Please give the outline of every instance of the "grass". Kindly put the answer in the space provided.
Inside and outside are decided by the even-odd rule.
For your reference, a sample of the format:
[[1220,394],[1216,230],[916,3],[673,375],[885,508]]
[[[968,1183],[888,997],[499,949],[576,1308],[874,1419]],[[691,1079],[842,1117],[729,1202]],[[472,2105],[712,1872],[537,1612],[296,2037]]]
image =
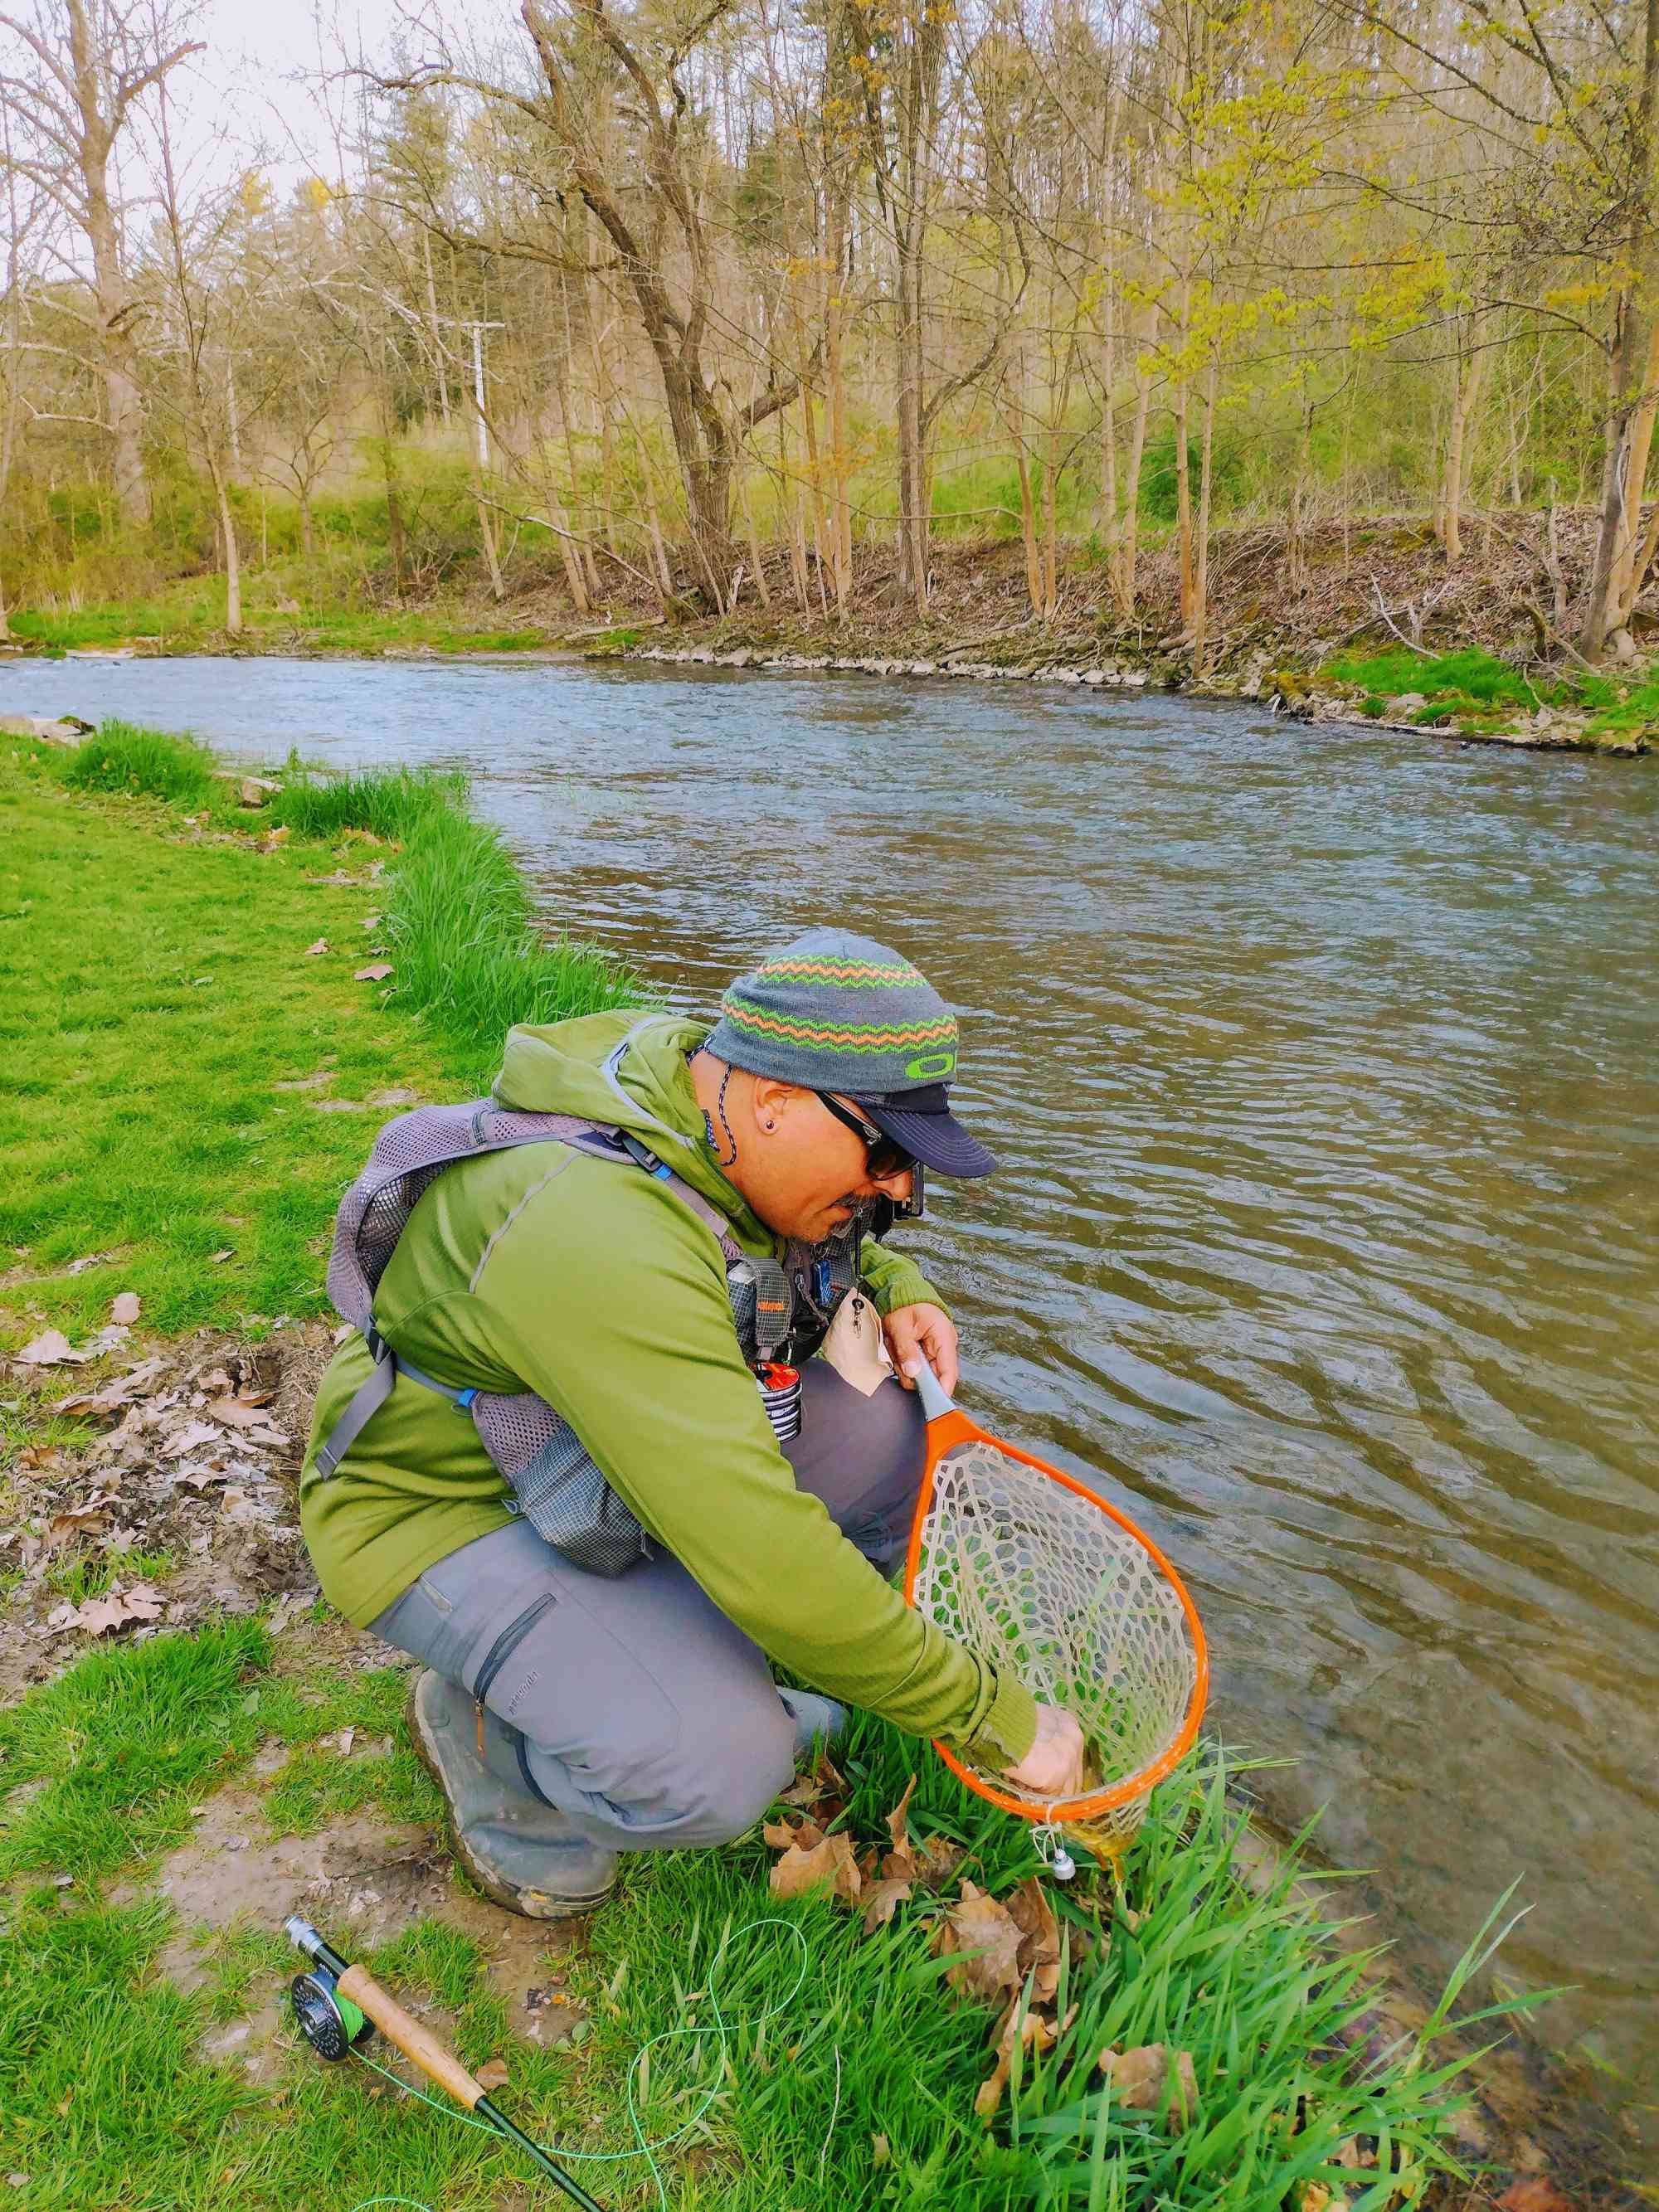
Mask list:
[[[21,1281],[0,1289],[0,1310],[19,1341],[44,1324],[82,1331],[106,1317],[112,1292],[138,1291],[146,1327],[169,1333],[205,1324],[246,1327],[320,1313],[326,1239],[340,1193],[365,1156],[383,1089],[451,1097],[489,1082],[507,1026],[629,1000],[631,979],[593,950],[548,942],[534,930],[526,889],[495,832],[471,819],[459,779],[394,774],[331,781],[294,777],[269,811],[242,811],[190,741],[112,724],[68,755],[22,743],[0,748],[0,1135],[8,1157],[0,1237]],[[353,979],[381,948],[397,969],[387,989]],[[249,839],[274,824],[289,828],[287,844],[262,852]],[[71,1263],[102,1253],[116,1256],[72,1277]],[[361,1111],[319,1111],[343,1099]]]
[[[279,598],[262,605],[257,590],[247,594],[240,644],[250,649],[269,651],[299,646],[311,651],[368,654],[423,650],[446,655],[538,651],[556,641],[554,634],[538,625],[482,629],[459,613],[453,616],[441,607],[376,611],[314,602],[299,608]],[[50,654],[155,641],[157,651],[191,652],[226,641],[223,584],[205,590],[193,580],[156,600],[108,601],[62,610],[27,610],[9,616],[13,635]]]
[[[270,1672],[270,1642],[258,1623],[239,1618],[206,1627],[195,1636],[169,1634],[88,1653],[61,1677],[0,1711],[0,1790],[33,1786],[18,1808],[0,1806],[0,1879],[66,1873],[84,1885],[176,1844],[190,1832],[191,1808],[240,1773],[263,1741],[289,1746],[291,1756],[271,1780],[268,1805],[281,1833],[313,1833],[331,1813],[377,1804],[392,1819],[431,1818],[436,1806],[431,1786],[400,1736],[405,1675],[396,1668],[295,1678]],[[393,1751],[343,1757],[315,1747],[348,1726],[366,1738],[398,1737]]]
[[109,720],[80,745],[64,770],[64,781],[73,789],[148,796],[196,808],[209,803],[215,793],[214,762],[207,749],[189,739],[136,727],[119,720]]
[[1398,648],[1374,655],[1340,655],[1325,664],[1321,673],[1364,690],[1362,711],[1373,719],[1382,716],[1390,698],[1417,694],[1424,703],[1409,712],[1409,720],[1425,727],[1451,722],[1480,730],[1507,729],[1542,705],[1587,713],[1586,735],[1615,739],[1659,730],[1659,677],[1631,678],[1577,671],[1559,679],[1533,678],[1479,647],[1426,658]]
[[[760,1842],[629,1863],[622,1895],[595,1918],[590,1948],[562,1955],[565,2001],[586,2013],[592,2032],[553,2051],[518,2041],[476,1943],[442,1921],[417,1922],[368,1960],[400,1996],[442,2006],[441,2027],[469,2064],[507,2055],[507,2109],[553,2148],[612,2154],[635,2148],[627,2084],[646,2139],[678,2138],[656,2153],[671,2203],[690,2212],[761,2212],[820,2204],[939,2212],[1019,2212],[1027,2206],[1258,2212],[1316,2183],[1359,2185],[1356,2212],[1412,2200],[1445,2160],[1441,2127],[1453,2097],[1439,2046],[1446,2008],[1384,2063],[1363,2072],[1339,2035],[1368,2005],[1360,1959],[1343,1959],[1292,1889],[1290,1865],[1258,1896],[1235,1868],[1244,1817],[1226,1793],[1227,1762],[1212,1753],[1168,1785],[1127,1860],[1123,1887],[1059,1899],[1070,1952],[1060,2008],[1079,2008],[1056,2050],[1016,2076],[1004,2119],[988,2130],[973,2112],[993,2018],[981,2006],[948,2002],[929,1939],[942,1904],[921,1893],[873,1938],[823,1899],[772,1900]],[[136,1867],[191,1830],[190,1808],[243,1769],[259,1741],[314,1741],[346,1711],[398,1740],[388,1765],[404,1759],[396,1674],[343,1686],[273,1676],[263,1630],[246,1620],[91,1656],[0,1717],[4,1785],[43,1784],[1,1832],[3,1874],[74,1872],[78,1891],[15,1887],[7,1967],[0,1974],[0,2164],[29,2177],[19,2201],[148,2212],[223,2202],[274,2209],[405,2192],[419,2204],[484,2208],[529,2178],[517,2155],[440,2112],[386,2097],[375,2076],[292,2055],[275,2087],[256,2092],[197,2051],[206,2029],[260,2008],[293,1971],[275,1929],[249,1921],[202,1938],[205,1979],[185,1997],[157,1966],[177,1923],[158,1906],[100,1907],[94,1880]],[[926,1749],[861,1716],[839,1755],[854,1791],[846,1819],[861,1838],[882,1837],[884,1815],[916,1771],[911,1832],[949,1833],[969,1849],[963,1871],[994,1893],[1030,1870],[1025,1832],[968,1794]],[[1192,2055],[1200,2104],[1184,2131],[1111,2105],[1092,2063],[1100,2050],[1160,2041]],[[647,2162],[625,2156],[582,2172],[613,2212],[659,2203]],[[274,1832],[305,1832],[319,1808],[294,1795],[292,1760],[264,1799]],[[1335,2161],[1350,2136],[1377,2139],[1391,2171],[1357,2177]],[[393,1817],[430,1818],[431,1794],[404,1802],[367,1797]]]

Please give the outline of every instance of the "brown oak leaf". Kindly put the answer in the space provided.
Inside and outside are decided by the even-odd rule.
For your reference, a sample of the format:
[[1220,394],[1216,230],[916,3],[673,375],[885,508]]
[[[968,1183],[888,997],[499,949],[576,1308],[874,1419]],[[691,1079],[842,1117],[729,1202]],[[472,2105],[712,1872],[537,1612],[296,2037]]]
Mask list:
[[70,1364],[84,1364],[94,1355],[89,1352],[76,1352],[61,1331],[52,1329],[43,1333],[33,1340],[13,1356],[21,1364],[40,1366]]
[[1007,2008],[999,2033],[997,2056],[993,2072],[975,2094],[975,2111],[988,2124],[999,2110],[1012,2069],[1017,2045],[1036,2051],[1048,2051],[1076,2016],[1078,2007],[1073,2006],[1063,2022],[1056,2023],[1048,2014],[1024,2007],[1021,1998],[1016,1997]]
[[1128,2110],[1158,2110],[1177,2133],[1198,2111],[1198,2097],[1191,2054],[1158,2043],[1121,2051],[1109,2047],[1102,2051],[1097,2064],[1111,2083],[1114,2102]]
[[1579,2207],[1544,2175],[1533,2175],[1516,2179],[1498,2201],[1498,2212],[1579,2212]]
[[864,1926],[866,1933],[873,1933],[876,1929],[890,1923],[899,1904],[908,1902],[914,1885],[907,1879],[878,1879],[872,1882],[864,1895]]
[[861,1884],[850,1835],[840,1830],[806,1850],[800,1849],[798,1837],[774,1865],[769,1877],[772,1893],[780,1898],[793,1897],[827,1886],[835,1897],[850,1904],[859,1899]]
[[956,1992],[1000,2004],[1022,1984],[1018,1955],[1023,1933],[1003,1904],[978,1889],[969,1880],[963,1881],[959,1899],[951,1905],[936,1929],[933,1948],[941,1955],[968,1953],[947,1971],[946,1978]]
[[126,1593],[112,1592],[106,1596],[89,1599],[79,1607],[75,1624],[91,1635],[101,1635],[134,1622],[149,1622],[159,1619],[165,1608],[165,1601],[152,1587],[140,1583]]
[[488,2093],[505,2086],[509,2078],[509,2069],[506,2061],[498,2056],[489,2059],[475,2071],[474,2079]]
[[1060,1975],[1060,1942],[1057,1923],[1042,1881],[1034,1875],[1023,1882],[1006,1901],[1009,1913],[1022,1931],[1018,1958],[1022,1976],[1033,1975],[1032,2002],[1038,2004],[1050,2002],[1057,1993]]

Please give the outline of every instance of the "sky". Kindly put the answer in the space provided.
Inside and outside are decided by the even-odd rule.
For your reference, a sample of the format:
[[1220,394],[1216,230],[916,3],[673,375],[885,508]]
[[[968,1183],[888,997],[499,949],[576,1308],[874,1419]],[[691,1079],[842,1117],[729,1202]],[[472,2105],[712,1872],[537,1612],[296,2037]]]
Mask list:
[[[263,165],[280,193],[312,173],[331,177],[338,167],[330,123],[316,88],[299,81],[323,68],[338,70],[343,52],[363,53],[372,61],[388,56],[415,0],[327,0],[320,12],[307,0],[207,0],[202,15],[208,52],[194,64],[188,100],[194,153],[210,165],[244,168],[251,148],[264,143],[274,157]],[[350,84],[336,82],[326,95],[337,103],[354,99]],[[466,0],[469,15],[477,9],[477,0]]]

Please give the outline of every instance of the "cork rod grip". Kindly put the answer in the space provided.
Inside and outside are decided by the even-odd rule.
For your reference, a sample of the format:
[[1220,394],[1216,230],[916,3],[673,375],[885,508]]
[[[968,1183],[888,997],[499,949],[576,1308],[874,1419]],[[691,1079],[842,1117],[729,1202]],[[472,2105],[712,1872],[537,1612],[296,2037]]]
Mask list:
[[338,1993],[350,1999],[392,2044],[465,2108],[472,2110],[488,2094],[459,2062],[427,2028],[415,2020],[378,1984],[362,1966],[355,1963],[337,1980]]

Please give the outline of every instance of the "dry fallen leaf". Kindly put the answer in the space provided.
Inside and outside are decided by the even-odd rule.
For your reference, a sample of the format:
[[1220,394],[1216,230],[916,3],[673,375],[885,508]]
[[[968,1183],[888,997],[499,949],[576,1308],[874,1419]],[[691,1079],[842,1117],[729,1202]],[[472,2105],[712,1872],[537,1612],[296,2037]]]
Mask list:
[[1038,2052],[1049,2050],[1076,2016],[1077,2008],[1073,2006],[1063,2023],[1057,2023],[1045,2013],[1024,2008],[1018,1996],[1009,2006],[999,2032],[997,2056],[993,2072],[975,2095],[975,2112],[988,2124],[999,2110],[1012,2069],[1017,2045]]
[[505,2086],[509,2078],[509,2069],[504,2059],[495,2056],[475,2070],[474,2078],[484,2090],[492,2091]]
[[52,1516],[46,1531],[46,1548],[56,1549],[79,1533],[94,1533],[106,1525],[110,1508],[118,1502],[113,1492],[100,1491],[80,1504],[64,1509]]
[[222,1264],[230,1260],[234,1255],[233,1248],[222,1248],[209,1256],[211,1264]]
[[1109,2047],[1102,2051],[1097,2064],[1111,2082],[1114,2102],[1128,2110],[1162,2110],[1164,2118],[1179,2132],[1196,2112],[1199,2100],[1191,2054],[1182,2051],[1171,2054],[1170,2047],[1159,2042],[1121,2052]]
[[307,957],[312,957],[326,954],[330,949],[325,938],[320,938],[306,949]]
[[133,1622],[149,1622],[160,1618],[165,1608],[165,1601],[152,1587],[141,1583],[127,1593],[112,1592],[103,1597],[91,1599],[81,1605],[75,1623],[91,1635],[103,1634]]
[[263,1425],[266,1417],[259,1408],[239,1398],[220,1397],[210,1402],[203,1410],[207,1419],[244,1430]]
[[354,980],[377,981],[384,980],[394,973],[393,964],[384,961],[372,963],[354,972]]
[[890,1922],[899,1904],[908,1902],[914,1884],[907,1879],[879,1879],[871,1883],[864,1893],[864,1926],[866,1933],[873,1933],[876,1929]]
[[14,1356],[20,1364],[43,1366],[67,1364],[83,1364],[93,1356],[89,1352],[76,1352],[61,1331],[52,1329],[43,1333],[33,1340]]
[[772,1868],[770,1880],[772,1893],[781,1898],[794,1897],[826,1886],[834,1896],[849,1903],[858,1900],[861,1885],[850,1836],[842,1830],[803,1850],[798,1838]]
[[1516,2179],[1498,2201],[1498,2212],[1579,2212],[1573,2201],[1563,2194],[1549,2179],[1540,2174]]
[[1057,1923],[1042,1882],[1034,1875],[1023,1882],[1006,1901],[1009,1913],[1023,1932],[1018,1960],[1022,1976],[1033,1975],[1032,2001],[1038,2004],[1050,2002],[1057,1993],[1060,1973],[1060,1944]]
[[872,2135],[872,2167],[879,2167],[888,2163],[890,2158],[890,2146],[889,2139],[884,2134],[877,2133]]
[[951,1905],[936,1930],[933,1946],[939,1954],[975,1953],[948,1970],[946,1978],[958,1995],[975,1996],[1000,2005],[1022,1984],[1018,1955],[1023,1933],[1002,1904],[964,1880],[959,1900]]
[[156,1356],[138,1364],[125,1375],[104,1384],[95,1394],[78,1394],[61,1401],[58,1410],[64,1414],[88,1411],[109,1412],[118,1410],[144,1392],[164,1371],[167,1362]]
[[191,1420],[177,1431],[161,1449],[160,1456],[168,1460],[179,1458],[208,1443],[222,1440],[222,1431],[214,1423],[200,1420]]
[[137,1322],[141,1310],[141,1302],[138,1295],[131,1291],[123,1291],[112,1299],[111,1308],[111,1321],[118,1324],[131,1325]]

